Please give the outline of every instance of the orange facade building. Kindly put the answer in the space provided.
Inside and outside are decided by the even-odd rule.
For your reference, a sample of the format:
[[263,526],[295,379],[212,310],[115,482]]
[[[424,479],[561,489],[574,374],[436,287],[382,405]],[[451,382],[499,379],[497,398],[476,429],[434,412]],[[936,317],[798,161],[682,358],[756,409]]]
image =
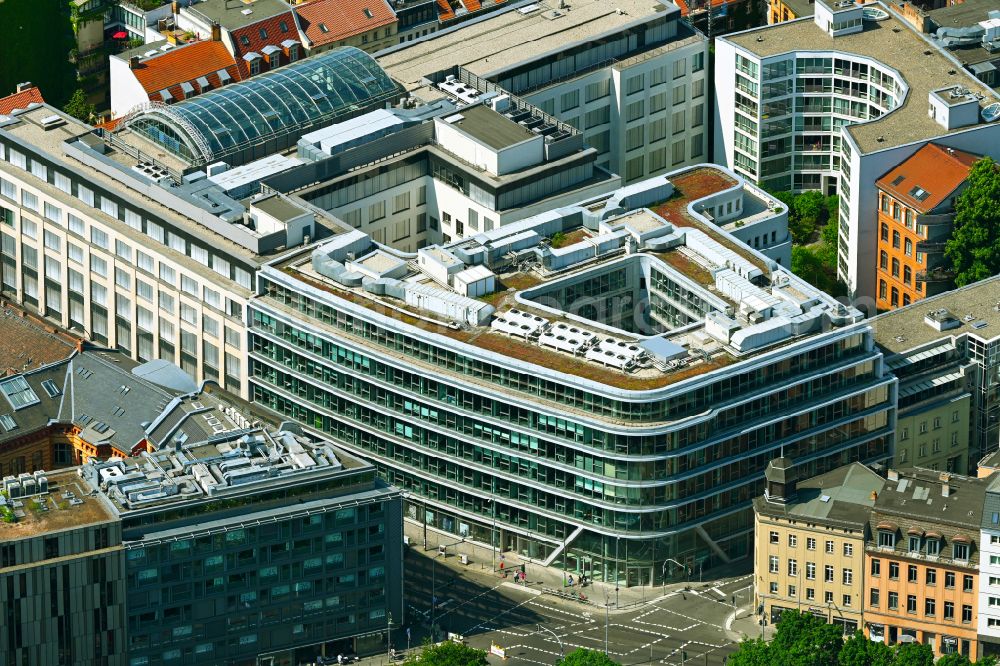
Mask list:
[[878,310],[890,310],[951,289],[954,285],[944,255],[945,243],[950,238],[954,217],[955,200],[965,185],[970,168],[979,156],[929,143],[877,180],[878,211],[877,304]]
[[865,549],[865,634],[873,640],[892,645],[905,642],[917,642],[931,645],[936,656],[959,652],[975,661],[980,655],[977,629],[980,525],[987,480],[965,477],[916,468],[904,471],[889,471],[888,482],[878,496],[869,517],[868,537]]

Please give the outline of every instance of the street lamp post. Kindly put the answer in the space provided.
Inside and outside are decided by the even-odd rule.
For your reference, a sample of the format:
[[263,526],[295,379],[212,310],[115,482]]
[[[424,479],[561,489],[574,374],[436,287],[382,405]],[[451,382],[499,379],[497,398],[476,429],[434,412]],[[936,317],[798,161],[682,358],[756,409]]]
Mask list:
[[495,498],[490,500],[492,509],[492,524],[491,539],[492,561],[492,569],[495,573],[496,567],[497,545],[496,522],[496,502]]
[[668,563],[672,563],[683,569],[686,567],[676,560],[672,558],[666,558],[663,563],[662,568],[662,576],[663,578],[662,589],[665,589],[666,569]]
[[619,608],[619,571],[620,567],[619,552],[619,548],[620,536],[616,536],[616,543],[615,566],[616,564],[615,579],[616,609]]
[[537,626],[540,631],[546,631],[552,635],[557,641],[559,645],[560,649],[560,659],[564,658],[564,647],[562,642],[558,635],[554,632],[541,624],[537,624]]
[[393,659],[393,650],[391,640],[391,635],[392,617],[391,612],[387,612],[387,654],[391,662]]
[[606,656],[610,657],[609,650],[609,615],[610,599],[609,601],[607,590],[604,591],[606,601],[605,606],[606,613],[605,614],[605,652]]

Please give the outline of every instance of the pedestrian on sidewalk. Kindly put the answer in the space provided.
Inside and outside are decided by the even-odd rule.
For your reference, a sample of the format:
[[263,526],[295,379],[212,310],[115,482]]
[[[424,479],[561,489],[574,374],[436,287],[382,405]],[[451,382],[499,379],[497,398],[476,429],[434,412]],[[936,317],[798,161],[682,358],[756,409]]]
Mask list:
[[568,585],[571,587],[575,586],[574,585],[574,578],[572,574],[571,573],[568,577]]

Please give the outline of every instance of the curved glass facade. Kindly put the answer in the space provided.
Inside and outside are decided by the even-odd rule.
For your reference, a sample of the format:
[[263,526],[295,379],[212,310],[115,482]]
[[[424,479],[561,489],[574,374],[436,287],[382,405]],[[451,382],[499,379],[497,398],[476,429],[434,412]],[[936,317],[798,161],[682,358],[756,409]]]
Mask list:
[[239,83],[228,86],[170,105],[158,105],[137,115],[128,122],[128,126],[195,165],[224,160],[234,163],[245,162],[290,146],[304,133],[350,114],[367,111],[398,95],[398,87],[369,54],[352,47],[344,47],[299,61]]
[[883,460],[890,454],[892,425],[892,377],[886,374],[867,328],[858,327],[789,346],[780,354],[760,355],[722,373],[643,392],[574,388],[571,380],[547,387],[518,361],[488,361],[436,334],[421,336],[381,323],[334,297],[326,299],[300,293],[290,278],[267,271],[260,282],[266,295],[252,305],[249,372],[253,400],[321,431],[339,443],[366,456],[387,480],[411,493],[407,516],[460,536],[497,543],[531,558],[546,559],[566,540],[568,549],[552,563],[600,580],[649,585],[685,575],[679,568],[668,574],[661,565],[667,556],[698,570],[746,556],[753,546],[753,514],[749,502],[763,491],[763,469],[779,450],[801,462],[800,473],[808,477],[854,460]]

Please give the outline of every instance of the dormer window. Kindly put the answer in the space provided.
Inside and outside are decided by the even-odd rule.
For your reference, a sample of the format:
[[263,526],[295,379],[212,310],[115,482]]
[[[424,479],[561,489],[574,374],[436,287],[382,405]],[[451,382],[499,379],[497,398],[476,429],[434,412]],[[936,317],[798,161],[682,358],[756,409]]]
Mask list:
[[244,46],[249,46],[250,42],[249,38],[245,35],[241,35],[240,38],[240,43]]
[[928,537],[926,543],[926,551],[928,556],[935,557],[939,555],[940,549],[940,539]]
[[259,32],[260,39],[265,40],[267,39],[267,32],[265,28],[261,28],[260,27]]
[[878,546],[880,547],[895,548],[896,533],[896,527],[890,524],[885,522],[879,523],[876,528],[878,532]]
[[908,551],[911,553],[917,553],[920,551],[921,543],[921,536],[909,536],[909,546]]
[[328,33],[330,31],[325,23],[319,23],[318,25],[320,30],[324,33]]
[[364,8],[363,12],[366,18],[370,19],[373,18],[373,14],[369,8]]
[[280,29],[282,33],[287,33],[288,31],[288,26],[286,21],[282,20],[279,25]]
[[953,543],[953,558],[956,560],[967,561],[969,558],[969,545],[966,543]]

